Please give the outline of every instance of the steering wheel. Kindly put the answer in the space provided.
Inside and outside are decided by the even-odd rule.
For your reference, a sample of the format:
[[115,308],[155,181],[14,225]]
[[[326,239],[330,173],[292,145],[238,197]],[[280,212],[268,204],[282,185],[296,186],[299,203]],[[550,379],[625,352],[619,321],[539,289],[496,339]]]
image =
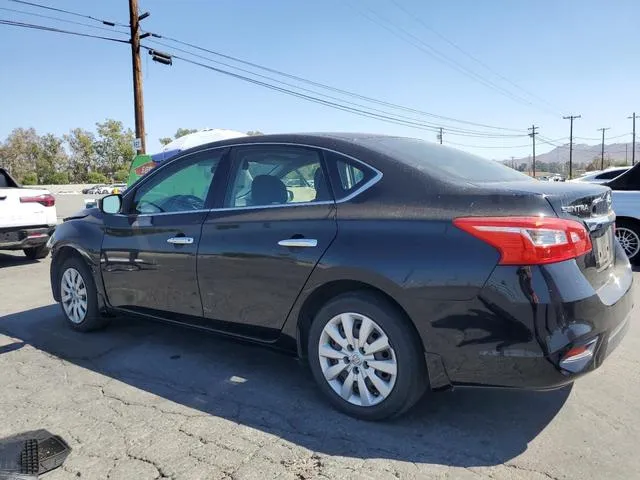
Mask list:
[[[166,211],[163,208],[156,204],[152,202],[144,200],[142,200],[135,209],[140,213],[162,213]],[[144,211],[146,206],[150,206],[157,210],[154,212]]]

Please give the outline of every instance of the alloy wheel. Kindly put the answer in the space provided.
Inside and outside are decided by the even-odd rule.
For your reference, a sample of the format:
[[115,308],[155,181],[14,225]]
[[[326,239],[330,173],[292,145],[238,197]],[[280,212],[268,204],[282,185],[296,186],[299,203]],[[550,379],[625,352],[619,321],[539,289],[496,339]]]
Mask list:
[[398,365],[396,354],[389,342],[389,338],[380,326],[369,317],[355,313],[343,313],[332,318],[325,326],[320,337],[318,354],[321,369],[327,382],[335,392],[350,404],[366,407],[377,405],[388,397],[392,392],[396,382]]
[[625,227],[616,227],[616,236],[620,244],[623,248],[629,259],[636,257],[640,250],[640,238],[637,233],[633,230]]
[[62,276],[61,285],[61,299],[63,308],[69,320],[75,324],[79,324],[83,322],[87,314],[88,306],[87,288],[84,280],[79,271],[74,268],[67,268]]

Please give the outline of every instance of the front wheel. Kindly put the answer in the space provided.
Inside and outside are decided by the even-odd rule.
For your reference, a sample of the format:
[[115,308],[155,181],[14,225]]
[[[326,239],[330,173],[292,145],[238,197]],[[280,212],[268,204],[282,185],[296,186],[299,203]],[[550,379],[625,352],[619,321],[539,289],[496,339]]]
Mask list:
[[338,409],[354,417],[366,420],[379,420],[399,415],[411,408],[421,397],[428,385],[423,349],[415,331],[401,313],[385,299],[369,292],[354,292],[336,298],[324,306],[317,314],[310,329],[308,349],[310,368],[321,390]]
[[60,301],[63,313],[68,323],[74,330],[83,331],[95,330],[103,327],[108,323],[108,319],[100,313],[99,309],[96,286],[88,266],[84,261],[76,257],[72,257],[65,261],[59,271],[58,279],[60,291]]
[[631,262],[638,262],[640,259],[640,224],[632,221],[624,220],[618,220],[616,223],[616,236],[620,244]]

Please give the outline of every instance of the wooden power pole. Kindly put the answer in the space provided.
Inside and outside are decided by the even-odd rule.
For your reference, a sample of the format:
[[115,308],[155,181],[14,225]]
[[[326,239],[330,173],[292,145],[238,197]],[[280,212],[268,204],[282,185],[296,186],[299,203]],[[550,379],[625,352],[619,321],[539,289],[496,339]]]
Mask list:
[[534,125],[528,129],[530,131],[529,135],[532,139],[532,174],[533,178],[536,178],[536,153],[535,146],[536,148],[535,138],[538,133],[537,130],[539,128]]
[[611,128],[608,127],[606,128],[602,127],[604,128],[597,129],[602,132],[601,154],[601,170],[604,170],[604,155],[605,135],[605,131]]
[[563,119],[569,119],[570,121],[570,139],[569,162],[569,179],[572,179],[572,163],[573,141],[573,123],[575,119],[578,119],[582,117],[579,115],[572,115],[570,116],[563,116]]
[[[137,153],[145,153],[146,149],[144,115],[144,107],[142,81],[142,71],[140,53],[140,32],[139,23],[140,19],[138,11],[138,0],[129,0],[131,41],[132,63],[133,82],[134,104],[135,125],[136,145]],[[144,13],[144,18],[149,15]]]
[[632,116],[627,118],[633,119],[632,143],[632,165],[635,165],[635,155],[636,133],[636,118],[640,118],[640,116],[633,112]]

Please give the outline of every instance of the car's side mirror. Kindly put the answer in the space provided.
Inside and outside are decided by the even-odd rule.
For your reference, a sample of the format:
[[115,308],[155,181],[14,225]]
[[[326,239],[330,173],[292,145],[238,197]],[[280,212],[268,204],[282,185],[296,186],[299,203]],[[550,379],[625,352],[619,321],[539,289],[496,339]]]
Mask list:
[[120,212],[122,205],[122,196],[119,194],[112,194],[105,197],[101,199],[99,203],[100,209],[103,213],[108,214],[116,214]]

